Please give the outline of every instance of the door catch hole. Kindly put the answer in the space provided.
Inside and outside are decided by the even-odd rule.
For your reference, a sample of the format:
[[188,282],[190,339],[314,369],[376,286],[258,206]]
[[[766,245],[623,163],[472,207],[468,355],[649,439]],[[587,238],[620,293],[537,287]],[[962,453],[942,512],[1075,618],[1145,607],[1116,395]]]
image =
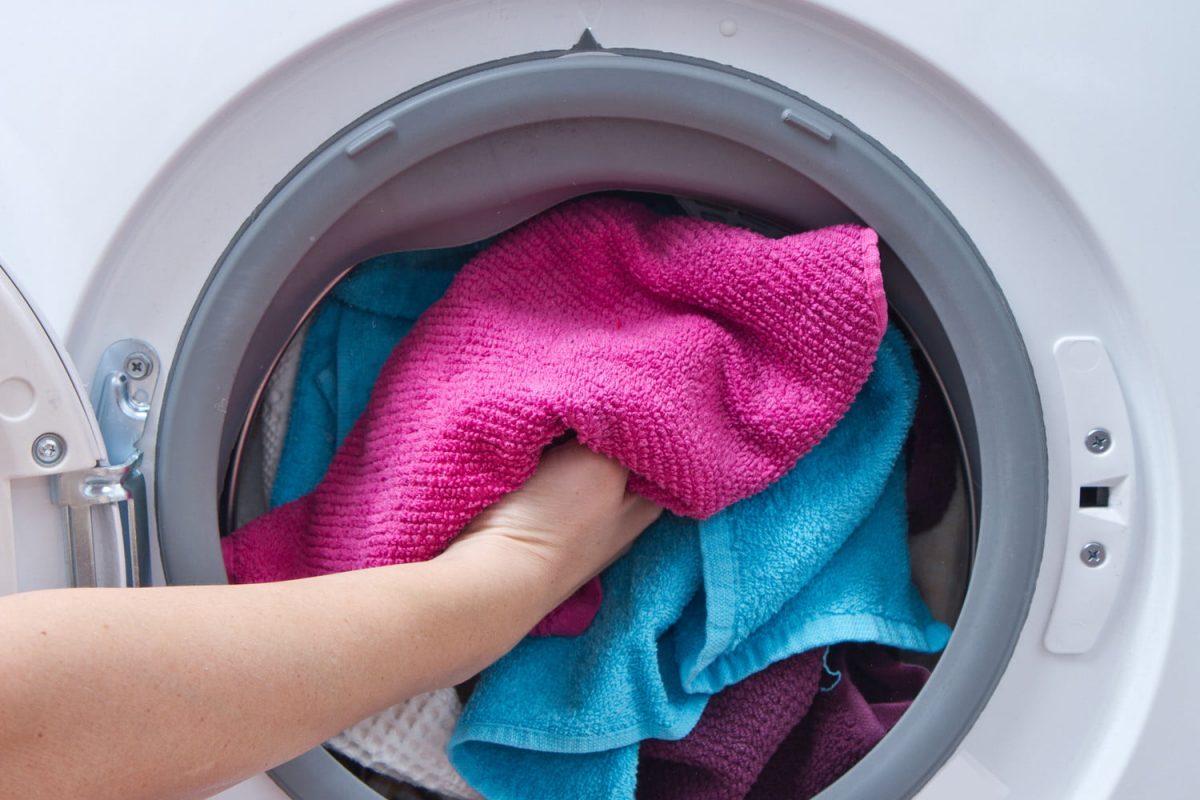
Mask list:
[[1081,486],[1080,491],[1079,508],[1103,508],[1109,506],[1110,492],[1110,487],[1104,486]]

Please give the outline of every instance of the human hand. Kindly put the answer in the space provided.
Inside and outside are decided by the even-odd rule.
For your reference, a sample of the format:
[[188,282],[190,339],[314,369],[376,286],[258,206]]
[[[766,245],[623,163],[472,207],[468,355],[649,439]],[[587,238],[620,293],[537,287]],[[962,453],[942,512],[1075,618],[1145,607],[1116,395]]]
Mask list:
[[479,514],[453,542],[442,557],[474,560],[493,569],[532,571],[539,585],[547,590],[547,611],[561,603],[592,577],[616,560],[642,531],[658,517],[662,508],[648,500],[625,492],[628,471],[618,463],[597,454],[574,440],[546,450],[535,474],[519,489],[509,494]]

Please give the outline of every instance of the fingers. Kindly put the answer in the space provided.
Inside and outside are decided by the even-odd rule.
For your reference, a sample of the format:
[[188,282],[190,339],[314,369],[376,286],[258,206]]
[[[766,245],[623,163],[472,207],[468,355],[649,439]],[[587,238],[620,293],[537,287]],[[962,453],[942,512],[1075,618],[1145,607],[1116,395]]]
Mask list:
[[657,520],[663,511],[663,507],[651,501],[636,495],[627,495],[625,514],[633,524],[640,525],[639,532]]
[[621,511],[621,520],[615,541],[621,546],[607,558],[596,571],[597,575],[628,553],[637,537],[661,515],[664,508],[637,495],[627,495]]
[[623,492],[629,471],[618,462],[596,453],[573,440],[550,448],[544,452],[535,476],[548,484],[555,483],[565,490]]
[[619,462],[597,453],[577,441],[573,440],[546,451],[543,461],[551,457],[580,470],[593,470],[610,475],[620,475],[623,479],[627,474],[627,470]]

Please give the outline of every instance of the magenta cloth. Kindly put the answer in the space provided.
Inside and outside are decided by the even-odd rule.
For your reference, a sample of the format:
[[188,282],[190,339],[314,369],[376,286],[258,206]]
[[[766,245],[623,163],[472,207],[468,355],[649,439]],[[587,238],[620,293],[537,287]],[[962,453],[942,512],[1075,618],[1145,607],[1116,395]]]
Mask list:
[[[887,321],[876,236],[869,228],[843,225],[777,239],[713,222],[658,215],[637,203],[602,197],[556,207],[511,231],[464,266],[444,296],[427,310],[383,366],[366,410],[340,447],[320,485],[311,493],[250,522],[223,541],[226,568],[235,583],[270,581],[433,558],[481,510],[524,483],[536,468],[543,447],[570,430],[588,447],[629,467],[629,489],[683,516],[702,518],[761,490],[787,472],[843,415],[868,376]],[[599,586],[592,584],[543,621],[537,632],[571,634],[583,631],[599,604]]]
[[828,656],[829,673],[823,668],[823,650],[811,651],[777,663],[714,696],[695,728],[680,741],[647,740],[640,748],[637,797],[644,800],[804,800],[821,792],[859,761],[894,726],[929,677],[925,668],[898,661],[882,647],[866,645],[832,647]]

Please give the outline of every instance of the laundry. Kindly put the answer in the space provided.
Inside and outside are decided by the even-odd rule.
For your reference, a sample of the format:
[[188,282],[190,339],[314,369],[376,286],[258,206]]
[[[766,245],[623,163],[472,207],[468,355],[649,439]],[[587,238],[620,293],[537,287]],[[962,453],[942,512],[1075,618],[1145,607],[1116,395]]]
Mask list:
[[641,800],[739,800],[747,795],[772,756],[794,728],[802,724],[818,694],[824,672],[825,649],[816,649],[780,661],[713,696],[693,729],[683,738],[675,741],[651,739],[641,743],[637,776],[637,799]]
[[[407,253],[373,259],[350,272],[323,302],[304,336],[302,360],[299,347],[289,348],[292,380],[279,369],[272,380],[266,401],[276,418],[290,409],[296,422],[287,426],[286,452],[272,454],[272,441],[284,442],[281,425],[274,425],[271,439],[264,434],[265,465],[280,463],[273,499],[276,505],[308,492],[317,484],[337,446],[364,408],[378,369],[418,317],[448,286],[456,270],[481,249],[481,244],[448,250]],[[327,745],[376,774],[375,779],[404,781],[454,798],[477,797],[447,762],[444,748],[460,706],[451,689],[420,696],[354,725],[330,741]]]
[[397,343],[409,332],[421,314],[443,295],[460,268],[487,245],[487,241],[457,248],[389,254],[366,261],[347,274],[321,303],[307,332],[294,383],[295,387],[278,470],[272,484],[271,508],[276,508],[311,492],[323,477],[338,448],[365,409],[378,373]]
[[879,649],[859,646],[834,648],[829,659],[831,669],[842,678],[827,691],[819,693],[804,724],[793,731],[768,764],[749,796],[749,800],[805,800],[819,793],[860,761],[894,727],[930,677],[926,668],[900,661]]
[[897,722],[929,678],[927,669],[902,662],[884,648],[868,645],[845,645],[801,654],[777,663],[714,696],[693,731],[681,741],[650,740],[641,745],[637,793],[638,800],[802,800],[820,793],[866,755]]
[[972,512],[967,495],[968,483],[963,465],[956,423],[940,390],[938,379],[924,359],[915,359],[920,387],[916,411],[905,454],[908,471],[907,493],[909,528],[909,548],[913,578],[928,606],[937,618],[951,625],[956,625],[964,600],[971,567]]
[[297,332],[278,360],[267,383],[260,420],[258,447],[261,451],[261,483],[265,490],[263,501],[264,508],[271,508],[271,496],[281,461],[289,424],[295,388],[298,378],[300,359],[311,322],[306,321]]
[[[310,492],[321,479],[339,444],[365,408],[378,371],[396,345],[425,310],[444,293],[459,268],[488,244],[484,242],[463,247],[385,255],[362,263],[339,282],[319,306],[312,321],[301,330],[302,346],[290,345],[271,378],[264,403],[262,444],[266,485],[271,488],[272,508]],[[372,773],[372,780],[390,786],[399,780],[456,800],[472,800],[478,796],[450,766],[445,749],[462,705],[454,690],[446,688],[416,696],[357,723],[331,739],[327,746]]]
[[918,535],[935,527],[943,518],[955,493],[959,468],[959,443],[955,423],[942,396],[937,379],[928,365],[918,358],[916,366],[919,383],[918,402],[906,452],[909,477],[907,493],[910,535]]
[[[457,269],[487,243],[468,247],[390,255],[368,261],[348,274],[322,303],[310,324],[301,333],[304,347],[291,346],[269,384],[263,415],[276,421],[263,429],[264,469],[279,463],[277,479],[268,471],[268,486],[274,486],[273,499],[275,506],[311,491],[325,471],[336,447],[366,405],[371,386],[383,361],[423,311],[445,291]],[[353,726],[327,743],[332,748],[384,777],[413,783],[451,797],[474,797],[446,760],[445,745],[460,705],[450,689],[419,696]],[[277,421],[291,412],[293,422],[285,427]]]
[[248,428],[239,453],[234,500],[234,527],[238,527],[265,513],[271,508],[270,499],[287,432],[293,395],[303,342],[309,325],[307,320],[295,334],[273,366],[262,393],[261,403]]
[[447,761],[446,746],[461,710],[459,699],[452,688],[422,695],[388,709],[351,727],[329,740],[327,745],[360,765],[384,776],[429,790],[453,800],[479,800],[480,796],[460,776]]
[[[276,580],[434,557],[483,508],[522,484],[536,468],[542,448],[570,429],[583,443],[630,466],[630,489],[686,516],[704,518],[776,481],[843,416],[868,374],[887,317],[874,232],[847,224],[775,240],[742,230],[686,218],[664,218],[630,202],[605,198],[558,207],[508,233],[464,267],[445,296],[431,307],[384,365],[366,411],[353,427],[316,490],[251,522],[222,541],[228,573],[237,583]],[[594,613],[600,596],[594,583],[546,619],[537,632],[578,634]]]
[[962,609],[970,577],[972,556],[973,511],[965,480],[959,478],[949,504],[940,520],[931,528],[913,533],[910,528],[909,549],[913,579],[934,616],[952,626],[956,625]]
[[913,412],[917,386],[908,350],[899,332],[893,329],[883,338],[871,377],[839,425],[783,479],[761,493],[701,522],[669,516],[654,524],[603,576],[608,596],[591,627],[578,638],[528,638],[483,674],[450,742],[451,761],[470,784],[491,800],[549,796],[618,799],[634,797],[639,742],[646,739],[681,739],[692,730],[712,695],[789,656],[844,641],[874,642],[920,652],[936,652],[946,645],[950,629],[932,618],[911,581],[906,545],[905,468],[900,454]]

